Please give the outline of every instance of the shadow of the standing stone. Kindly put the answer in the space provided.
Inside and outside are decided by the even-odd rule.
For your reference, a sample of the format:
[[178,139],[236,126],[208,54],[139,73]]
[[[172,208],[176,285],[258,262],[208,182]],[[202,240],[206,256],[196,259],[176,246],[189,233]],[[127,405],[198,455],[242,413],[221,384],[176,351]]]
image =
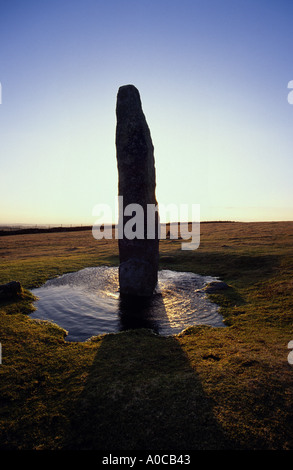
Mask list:
[[231,445],[226,438],[213,413],[213,400],[205,394],[199,376],[191,366],[175,336],[163,337],[143,328],[104,336],[97,340],[97,353],[88,374],[83,391],[76,401],[71,422],[70,440],[65,448],[74,449],[115,450],[190,450],[231,449]]
[[119,309],[120,331],[131,330],[139,328],[151,329],[158,334],[160,333],[160,324],[169,325],[170,324],[161,293],[156,293],[149,297],[129,296],[121,296],[119,300]]

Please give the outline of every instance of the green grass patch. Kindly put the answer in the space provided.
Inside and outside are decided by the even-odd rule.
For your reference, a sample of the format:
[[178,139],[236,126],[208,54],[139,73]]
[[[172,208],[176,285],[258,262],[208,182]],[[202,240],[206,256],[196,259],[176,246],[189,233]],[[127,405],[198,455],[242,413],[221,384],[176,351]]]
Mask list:
[[0,449],[118,449],[122,450],[261,449],[293,449],[292,432],[293,369],[288,363],[288,342],[293,339],[293,299],[292,280],[293,276],[292,223],[266,224],[203,224],[200,248],[194,252],[181,252],[179,241],[161,241],[161,268],[217,276],[230,287],[209,296],[220,305],[226,327],[192,326],[177,336],[161,337],[148,330],[137,330],[95,337],[83,343],[67,342],[64,330],[53,324],[29,319],[33,298],[28,290],[58,275],[90,266],[118,264],[118,249],[115,241],[93,241],[90,233],[20,235],[0,238],[0,282],[19,280],[24,288],[20,297],[0,305],[0,340],[2,347],[2,363],[0,367]]

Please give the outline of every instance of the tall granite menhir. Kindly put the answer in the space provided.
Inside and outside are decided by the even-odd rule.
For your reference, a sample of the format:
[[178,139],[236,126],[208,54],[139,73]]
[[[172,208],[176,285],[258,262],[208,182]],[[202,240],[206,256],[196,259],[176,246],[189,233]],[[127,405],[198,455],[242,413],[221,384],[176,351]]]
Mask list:
[[[132,212],[126,216],[123,211],[130,204],[138,204],[142,207],[144,212],[143,237],[139,236],[129,240],[123,231],[123,236],[119,240],[119,280],[121,296],[131,296],[150,297],[153,293],[157,283],[159,254],[158,221],[158,216],[156,212],[155,225],[155,235],[153,239],[147,238],[147,204],[157,205],[155,190],[156,185],[154,155],[154,150],[150,132],[142,108],[139,92],[133,85],[126,85],[119,88],[117,99],[116,114],[117,118],[116,135],[116,143],[118,174],[118,194],[123,197],[123,206],[119,210],[119,224],[124,228],[128,221],[134,220],[137,214]],[[138,232],[138,227],[134,224],[133,233]]]

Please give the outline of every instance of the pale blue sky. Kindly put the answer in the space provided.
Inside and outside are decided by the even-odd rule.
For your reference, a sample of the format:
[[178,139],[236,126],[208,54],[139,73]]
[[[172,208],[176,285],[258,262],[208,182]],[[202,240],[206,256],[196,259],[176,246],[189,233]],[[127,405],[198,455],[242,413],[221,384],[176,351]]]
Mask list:
[[116,97],[119,86],[132,82],[139,90],[154,144],[157,175],[157,198],[160,203],[201,204],[201,220],[293,220],[292,150],[293,138],[293,106],[288,103],[288,82],[293,80],[292,29],[293,3],[288,0],[106,0],[59,0],[41,1],[1,0],[0,5],[0,81],[2,85],[2,103],[0,107],[0,223],[57,223],[90,224],[94,222],[92,208],[99,203],[114,205],[117,192],[117,172],[115,151]]

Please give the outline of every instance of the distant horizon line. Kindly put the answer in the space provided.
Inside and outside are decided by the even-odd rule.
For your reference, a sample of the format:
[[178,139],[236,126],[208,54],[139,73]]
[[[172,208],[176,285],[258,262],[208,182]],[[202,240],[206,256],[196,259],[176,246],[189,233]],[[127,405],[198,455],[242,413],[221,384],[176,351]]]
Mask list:
[[[8,223],[2,222],[4,223],[0,223],[0,227],[11,227],[9,228],[18,227],[32,227],[30,228],[43,227],[91,227],[95,224],[85,223],[25,223],[18,222],[12,223]],[[280,220],[242,220],[214,219],[210,219],[212,220],[206,219],[208,220],[202,220],[198,223],[263,223],[286,222],[293,222],[293,219],[288,220],[284,219]],[[112,222],[107,222],[100,225],[109,226],[116,226],[117,224],[116,222],[110,223]],[[173,222],[167,221],[169,222],[161,222],[161,224],[178,224],[180,221],[177,222],[171,221]],[[186,223],[199,222],[195,221],[189,220],[191,221],[181,221],[182,223]]]

